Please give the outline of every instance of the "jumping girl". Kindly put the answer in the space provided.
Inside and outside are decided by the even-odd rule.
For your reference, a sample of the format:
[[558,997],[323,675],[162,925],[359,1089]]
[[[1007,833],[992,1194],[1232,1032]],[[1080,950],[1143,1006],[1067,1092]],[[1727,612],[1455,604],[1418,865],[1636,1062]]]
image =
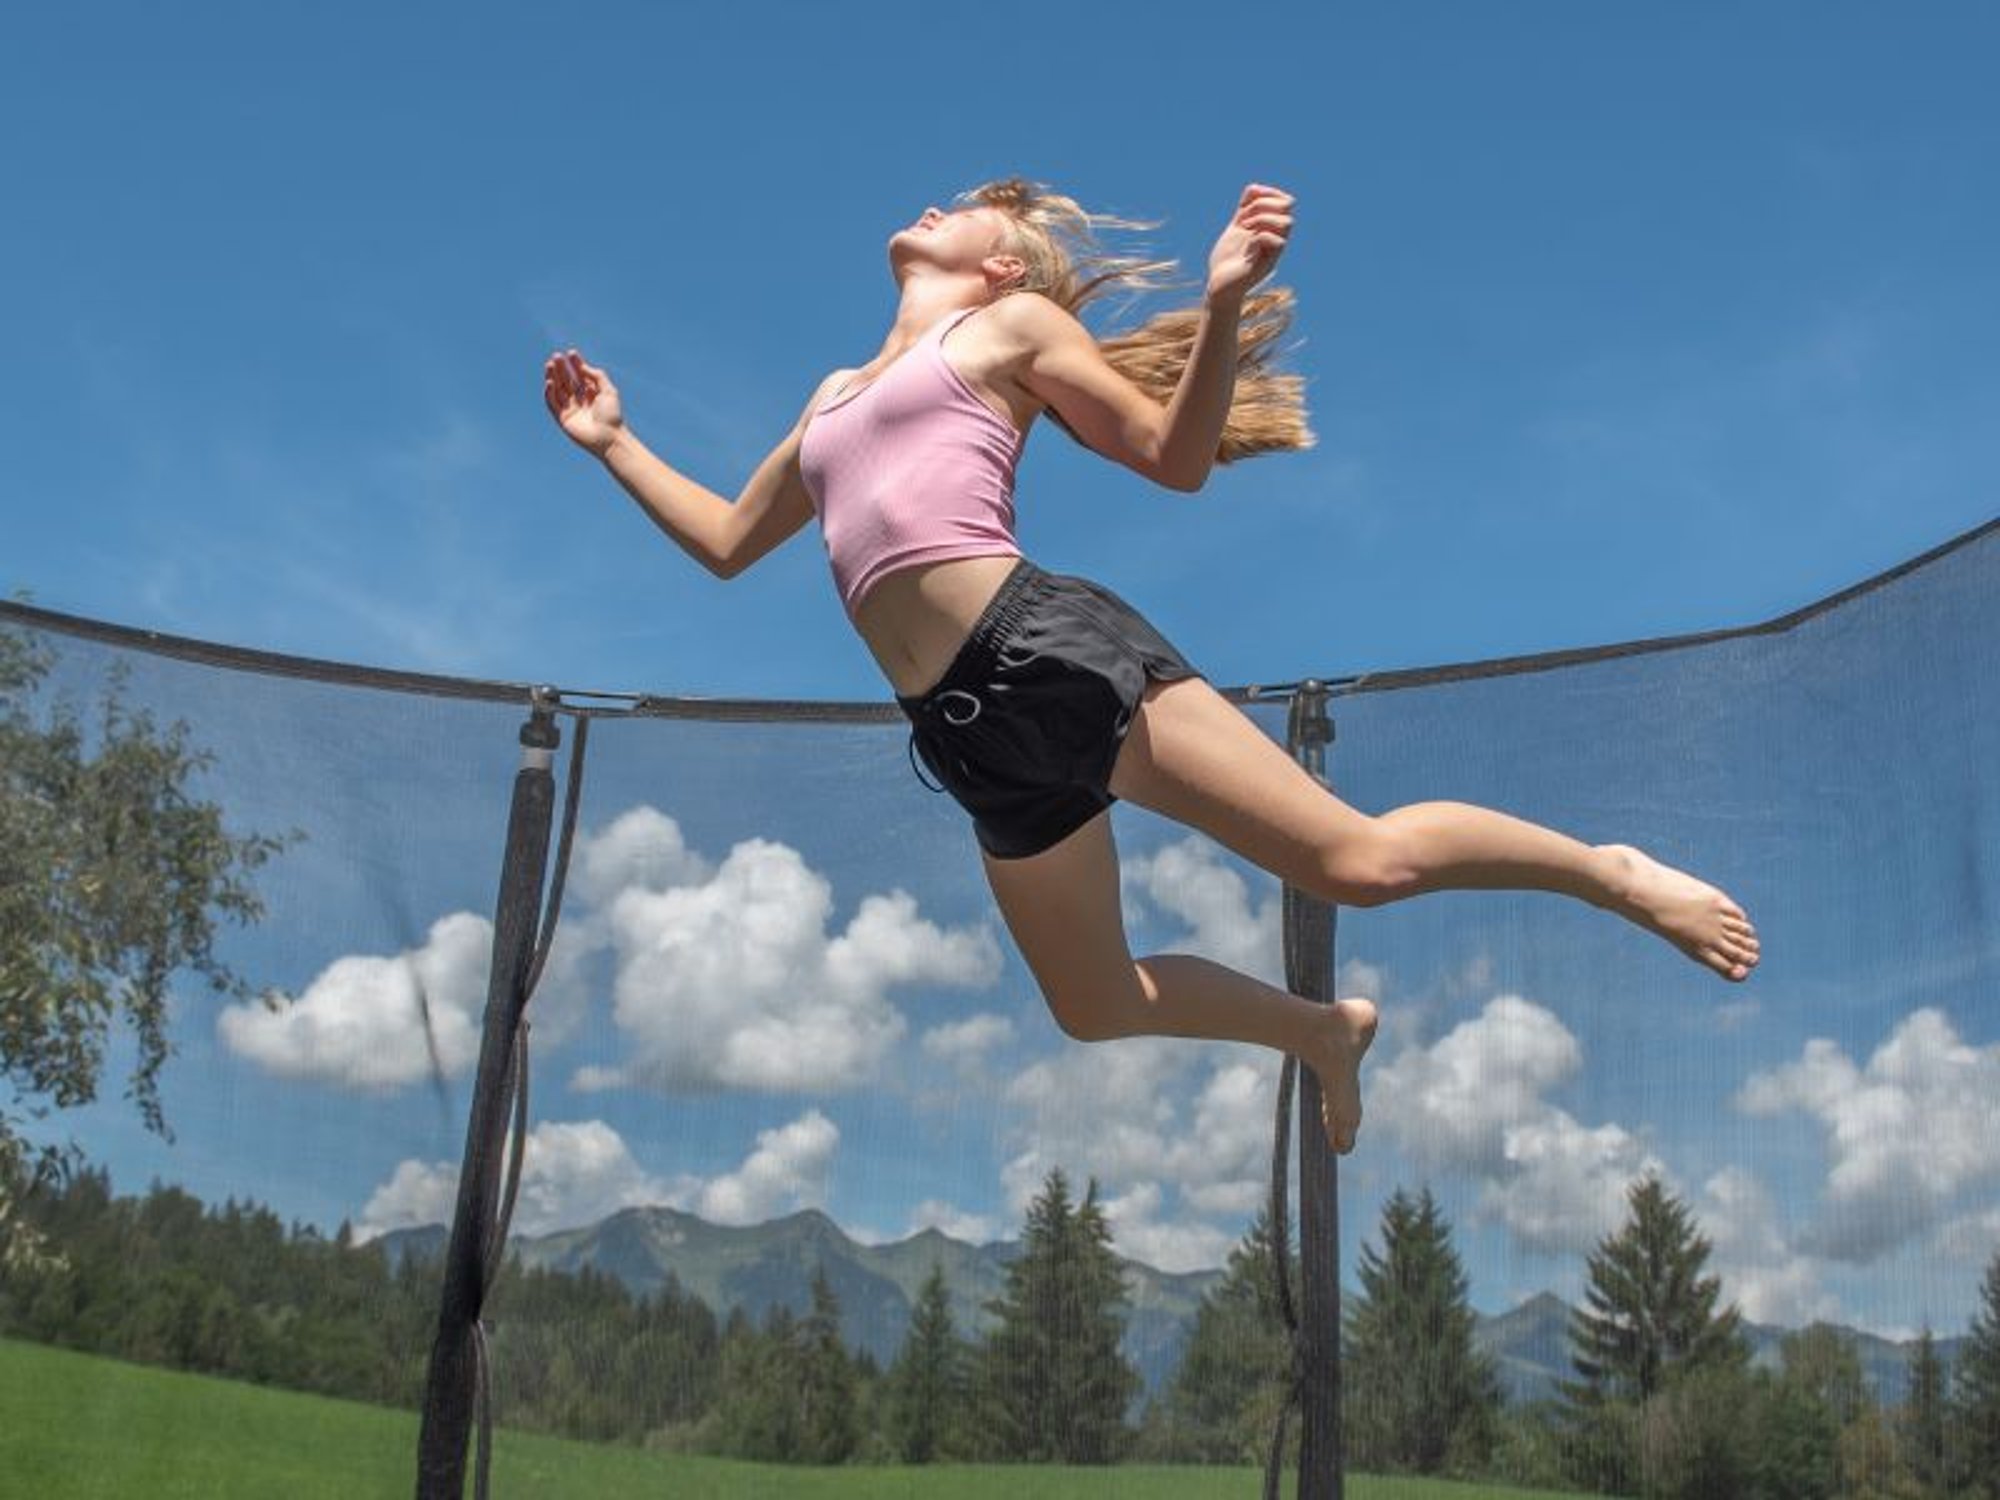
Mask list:
[[1297,379],[1264,367],[1290,312],[1288,291],[1250,292],[1273,271],[1292,229],[1294,198],[1272,186],[1249,185],[1212,251],[1202,302],[1100,344],[1074,314],[1106,288],[1153,286],[1174,264],[1108,254],[1095,229],[1151,227],[1095,214],[1040,186],[1013,178],[967,191],[950,212],[931,207],[887,244],[900,302],[880,351],[862,367],[830,373],[733,504],[667,466],[627,427],[612,379],[572,349],[546,361],[545,401],[565,433],[599,460],[673,541],[721,578],[734,577],[817,517],[845,609],[911,719],[913,748],[972,818],[987,878],[1008,927],[1061,1029],[1086,1042],[1143,1034],[1238,1040],[1286,1050],[1314,1069],[1322,1084],[1324,1126],[1335,1151],[1351,1151],[1362,1117],[1358,1072],[1378,1019],[1366,998],[1321,1006],[1199,957],[1129,953],[1108,805],[1121,797],[1199,830],[1279,878],[1331,902],[1366,908],[1445,888],[1541,889],[1591,902],[1652,931],[1730,981],[1745,979],[1760,956],[1753,924],[1723,892],[1625,845],[1593,846],[1483,807],[1432,801],[1370,817],[1342,803],[1214,689],[1120,598],[1087,580],[1047,574],[1022,557],[1014,537],[1013,477],[1026,432],[1043,413],[1096,452],[1176,491],[1199,491],[1215,463],[1308,444]]

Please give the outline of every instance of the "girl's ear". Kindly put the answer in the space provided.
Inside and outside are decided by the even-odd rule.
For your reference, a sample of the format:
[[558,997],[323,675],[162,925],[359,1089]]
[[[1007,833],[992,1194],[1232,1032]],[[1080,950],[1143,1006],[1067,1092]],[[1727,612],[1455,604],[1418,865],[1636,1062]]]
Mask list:
[[1014,255],[989,256],[981,265],[991,287],[1005,287],[1025,279],[1027,268],[1024,260]]

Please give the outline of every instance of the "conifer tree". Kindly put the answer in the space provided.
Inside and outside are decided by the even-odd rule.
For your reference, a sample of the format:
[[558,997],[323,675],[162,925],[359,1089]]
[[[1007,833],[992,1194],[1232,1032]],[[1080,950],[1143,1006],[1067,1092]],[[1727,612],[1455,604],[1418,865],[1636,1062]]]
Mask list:
[[998,1321],[982,1351],[979,1383],[982,1424],[991,1435],[997,1458],[1082,1464],[1109,1463],[1121,1455],[1126,1435],[1123,1413],[1142,1381],[1119,1351],[1126,1295],[1093,1179],[1081,1204],[1071,1205],[1067,1180],[1059,1168],[1053,1169],[1027,1215],[1020,1254],[1007,1268],[1005,1293],[987,1305]]
[[1844,1429],[1859,1419],[1873,1402],[1852,1337],[1825,1323],[1815,1323],[1806,1329],[1783,1337],[1779,1348],[1784,1376],[1825,1407],[1839,1427]]
[[1948,1370],[1938,1351],[1932,1330],[1926,1325],[1911,1360],[1909,1393],[1900,1424],[1899,1445],[1907,1469],[1922,1488],[1929,1492],[1943,1487],[1947,1480]]
[[949,1456],[958,1432],[967,1395],[966,1352],[954,1329],[942,1265],[936,1264],[923,1284],[906,1339],[888,1378],[890,1440],[903,1463],[924,1464]]
[[1587,1262],[1586,1309],[1576,1311],[1571,1323],[1572,1361],[1581,1380],[1563,1383],[1563,1392],[1576,1407],[1591,1407],[1608,1400],[1647,1400],[1682,1374],[1706,1368],[1742,1366],[1749,1354],[1740,1329],[1740,1312],[1733,1304],[1718,1313],[1721,1279],[1701,1275],[1712,1246],[1698,1232],[1689,1210],[1655,1177],[1647,1177],[1630,1190],[1631,1215],[1619,1232],[1602,1240]]
[[1184,1462],[1217,1463],[1262,1462],[1285,1390],[1290,1353],[1274,1286],[1280,1254],[1291,1271],[1297,1261],[1286,1234],[1283,1244],[1266,1207],[1229,1255],[1223,1279],[1202,1298],[1189,1341],[1161,1403],[1159,1457]]
[[838,1301],[823,1264],[816,1269],[811,1285],[811,1310],[799,1329],[798,1399],[801,1460],[812,1463],[839,1464],[851,1457],[859,1443],[856,1372],[840,1336]]
[[1349,1309],[1344,1354],[1349,1455],[1359,1467],[1437,1473],[1450,1457],[1479,1462],[1491,1450],[1501,1395],[1493,1362],[1473,1347],[1475,1317],[1467,1299],[1469,1281],[1450,1239],[1449,1227],[1427,1187],[1415,1199],[1398,1189],[1383,1208],[1381,1251],[1364,1244],[1360,1259],[1361,1295]]
[[1954,1405],[1960,1448],[1955,1467],[1971,1481],[1974,1493],[1988,1500],[2000,1500],[2000,1254],[1996,1255],[1987,1270],[1982,1285],[1981,1306],[1957,1360]]

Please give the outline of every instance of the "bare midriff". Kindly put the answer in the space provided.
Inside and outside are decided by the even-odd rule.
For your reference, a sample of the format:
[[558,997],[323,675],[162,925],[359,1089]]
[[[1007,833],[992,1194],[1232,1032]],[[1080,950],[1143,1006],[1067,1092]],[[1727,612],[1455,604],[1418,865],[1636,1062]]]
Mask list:
[[920,696],[941,678],[981,615],[1019,560],[1005,555],[955,559],[913,566],[885,575],[870,588],[853,615],[853,624],[899,696]]

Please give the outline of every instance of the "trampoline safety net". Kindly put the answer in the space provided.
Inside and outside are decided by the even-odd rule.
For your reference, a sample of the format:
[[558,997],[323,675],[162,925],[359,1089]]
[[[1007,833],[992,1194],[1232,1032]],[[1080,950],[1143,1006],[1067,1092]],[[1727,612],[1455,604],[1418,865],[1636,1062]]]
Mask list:
[[1059,1029],[997,918],[962,814],[916,782],[893,707],[625,698],[353,669],[144,634],[14,603],[0,615],[0,1491],[23,1496],[688,1495],[1379,1495],[1580,1494],[1779,1497],[1994,1495],[2000,1447],[2000,522],[1792,616],[1744,631],[1236,694],[1249,716],[1366,812],[1439,798],[1492,805],[1595,842],[1631,843],[1724,885],[1758,920],[1765,962],[1733,987],[1636,927],[1557,896],[1479,890],[1333,914],[1190,831],[1121,804],[1113,813],[1133,952],[1200,953],[1317,999],[1360,994],[1381,1007],[1358,1151],[1328,1157],[1311,1074],[1249,1045],[1150,1037],[1080,1042]]

